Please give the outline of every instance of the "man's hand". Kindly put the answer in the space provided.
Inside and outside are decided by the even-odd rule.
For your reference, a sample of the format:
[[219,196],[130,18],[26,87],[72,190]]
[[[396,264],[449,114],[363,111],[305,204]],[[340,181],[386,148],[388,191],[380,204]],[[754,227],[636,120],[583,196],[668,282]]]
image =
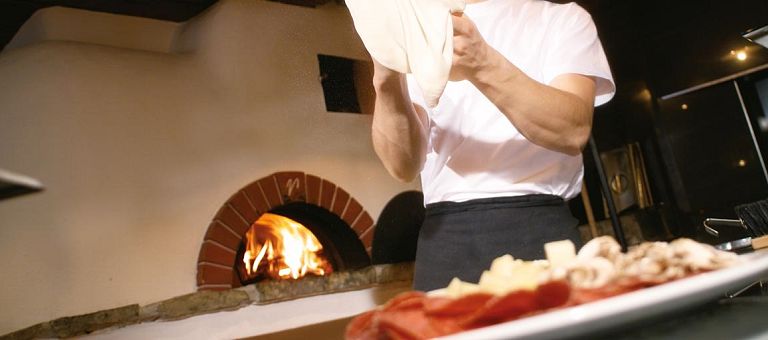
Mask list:
[[461,13],[452,14],[453,30],[453,42],[454,50],[451,71],[449,77],[450,81],[455,81],[471,79],[479,70],[487,66],[489,50],[491,48],[479,33],[476,26],[473,21]]

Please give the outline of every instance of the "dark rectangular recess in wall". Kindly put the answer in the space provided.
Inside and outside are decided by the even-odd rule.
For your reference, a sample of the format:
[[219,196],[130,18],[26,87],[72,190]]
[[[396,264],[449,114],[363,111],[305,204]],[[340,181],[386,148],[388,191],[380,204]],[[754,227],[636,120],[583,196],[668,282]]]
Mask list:
[[357,95],[357,90],[355,84],[355,60],[341,57],[318,54],[318,58],[320,74],[320,80],[322,85],[327,112],[362,113],[360,102]]

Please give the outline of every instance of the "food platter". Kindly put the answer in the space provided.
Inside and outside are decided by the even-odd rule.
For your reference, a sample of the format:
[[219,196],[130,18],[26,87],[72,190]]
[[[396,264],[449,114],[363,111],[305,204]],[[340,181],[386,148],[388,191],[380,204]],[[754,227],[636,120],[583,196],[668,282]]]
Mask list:
[[757,280],[768,277],[768,251],[762,251],[740,256],[745,260],[738,265],[714,271],[698,274],[690,277],[589,303],[556,310],[541,314],[495,325],[463,332],[439,338],[445,340],[504,339],[524,338],[551,339],[590,335],[619,326],[645,319],[659,316],[679,310],[710,302],[746,287]]

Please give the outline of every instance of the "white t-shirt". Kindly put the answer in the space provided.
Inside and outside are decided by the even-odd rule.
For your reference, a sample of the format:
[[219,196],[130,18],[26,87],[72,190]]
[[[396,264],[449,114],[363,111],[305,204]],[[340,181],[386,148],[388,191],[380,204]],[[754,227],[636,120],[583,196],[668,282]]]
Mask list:
[[[582,155],[572,156],[540,147],[528,141],[486,97],[468,81],[449,82],[437,106],[431,109],[427,107],[413,77],[409,74],[408,82],[412,100],[426,109],[429,117],[429,138],[426,162],[421,172],[422,189],[425,197],[425,204],[443,201],[459,202],[479,198],[514,196],[530,194],[553,194],[568,199],[580,193],[583,174]],[[610,100],[616,91],[609,66],[590,15],[575,3],[559,4],[538,0],[488,0],[467,5],[464,12],[477,26],[479,31],[489,44],[530,77],[546,85],[559,75],[571,73],[593,76],[597,79],[595,107]]]

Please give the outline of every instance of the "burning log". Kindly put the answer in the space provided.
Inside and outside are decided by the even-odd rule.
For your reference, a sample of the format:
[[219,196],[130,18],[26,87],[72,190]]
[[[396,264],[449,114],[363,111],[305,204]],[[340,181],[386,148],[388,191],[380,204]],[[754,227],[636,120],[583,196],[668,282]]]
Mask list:
[[332,266],[323,254],[323,246],[311,232],[301,224],[289,218],[274,214],[265,213],[255,222],[246,233],[245,248],[241,266],[239,266],[238,271],[243,281],[256,281],[267,278],[276,279],[298,279],[307,275],[316,275],[320,276],[330,274],[333,270]]

